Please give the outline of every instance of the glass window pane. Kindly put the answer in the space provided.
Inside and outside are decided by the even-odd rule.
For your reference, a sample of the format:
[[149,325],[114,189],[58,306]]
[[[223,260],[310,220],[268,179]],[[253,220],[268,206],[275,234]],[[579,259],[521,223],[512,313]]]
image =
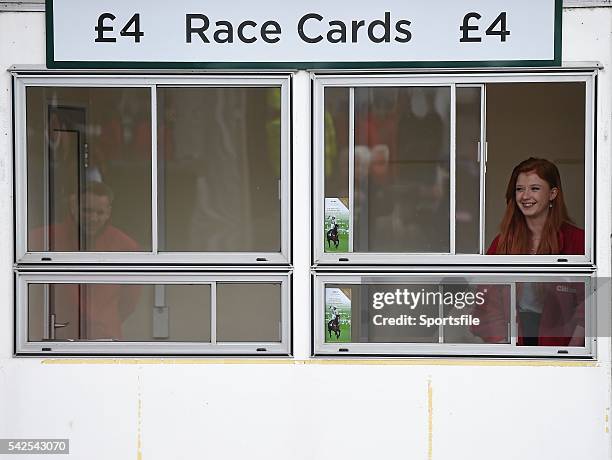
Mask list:
[[27,102],[28,226],[28,251],[151,251],[151,119],[150,90],[145,88],[82,88],[28,87],[26,91]]
[[450,251],[449,195],[450,109],[450,89],[446,87],[405,87],[401,88],[355,88],[355,219],[354,251],[359,252],[446,252]]
[[281,88],[193,88],[159,88],[158,93],[159,211],[159,242],[161,251],[280,252],[281,204],[279,195],[281,171]]
[[[508,254],[584,254],[585,196],[585,114],[586,84],[582,82],[551,83],[487,84],[487,131],[488,153],[486,180],[486,196],[485,249],[489,248],[489,253]],[[506,193],[514,168],[531,157],[542,160],[537,167],[548,185],[555,175],[552,170],[556,168],[560,179],[559,192],[553,197],[542,188],[543,195],[524,195],[520,198],[516,192],[510,195],[511,201],[507,203]],[[538,235],[533,235],[524,221],[534,215],[558,216],[554,219],[562,223],[561,227]],[[508,235],[506,248],[491,243],[501,231]],[[528,193],[532,193],[533,176],[526,177],[527,170],[523,176],[524,185],[531,185]],[[505,231],[501,228],[503,219],[515,215]],[[522,198],[528,208],[521,208],[518,204]],[[570,221],[563,216],[564,204]],[[557,225],[546,217],[545,221]],[[555,251],[548,248],[557,247]]]
[[518,334],[518,346],[585,346],[585,288],[583,283],[556,281],[558,282],[533,282],[517,283],[516,287]]
[[29,341],[39,341],[45,339],[84,341],[96,340],[139,341],[187,341],[210,342],[211,319],[210,285],[157,285],[123,284],[30,284],[28,292],[28,309]]
[[349,192],[348,168],[349,132],[349,88],[325,87],[324,142],[325,168],[325,197],[339,197],[348,200]]
[[445,300],[450,300],[444,306],[444,319],[454,318],[459,319],[464,318],[470,324],[448,322],[444,324],[442,331],[443,343],[491,343],[506,344],[511,342],[511,284],[496,284],[468,283],[466,279],[457,278],[444,280],[440,283]]
[[325,88],[324,139],[325,176],[324,181],[325,211],[326,209],[324,234],[325,252],[345,252],[349,251],[349,207],[349,92],[349,88]]
[[277,283],[217,283],[217,341],[222,342],[281,342],[281,285]]
[[[401,326],[389,325],[388,320],[392,317],[394,322],[405,320],[407,312],[405,306],[395,303],[386,305],[383,310],[379,309],[378,298],[387,294],[392,295],[396,292],[402,290],[406,286],[394,285],[365,285],[355,286],[327,285],[325,290],[326,306],[326,342],[381,343],[399,343],[438,342],[438,334],[437,327],[427,327],[420,324]],[[437,305],[433,308],[423,309],[420,313],[428,317],[435,317],[439,314]],[[424,286],[415,286],[409,287],[418,291]],[[337,325],[333,322],[339,322],[340,334],[338,334]]]
[[[384,252],[395,253],[448,252],[450,248],[450,226],[449,215],[450,199],[449,176],[450,142],[450,87],[359,87],[354,89],[354,120],[355,128],[353,168],[343,167],[331,161],[331,150],[325,145],[325,252],[344,252],[350,249],[349,239],[352,235],[354,252]],[[325,132],[330,132],[330,125],[336,129],[338,150],[337,158],[343,160],[342,141],[348,131],[346,103],[348,88],[326,90]],[[351,172],[354,180],[353,204],[345,187],[351,180]],[[339,129],[346,129],[342,135],[338,134]],[[348,229],[349,221],[354,228]]]
[[480,250],[480,166],[479,151],[481,139],[481,89],[477,87],[456,87],[456,94],[456,232],[456,254],[478,254]]
[[[325,288],[325,342],[378,343],[482,343],[486,339],[495,343],[509,343],[510,285],[487,285],[467,284],[466,280],[456,279],[443,280],[438,284],[365,284],[357,285],[327,284]],[[480,318],[486,315],[492,320],[487,323],[486,330],[481,328]]]
[[164,338],[171,340],[210,342],[211,334],[211,290],[210,285],[172,285],[156,286],[156,295],[165,295],[167,300],[160,302],[163,308],[155,307],[154,312],[161,316],[160,328],[162,333],[165,318],[167,317],[169,336],[165,337],[161,333],[159,338]]
[[371,343],[510,344],[518,346],[584,347],[588,321],[588,313],[591,303],[589,282],[578,277],[556,276],[532,276],[529,281],[508,277],[474,276],[466,277],[455,275],[443,278],[438,282],[404,282],[395,277],[393,284],[380,276],[378,282],[373,281],[375,277],[364,277],[360,284],[336,283],[329,282],[324,285],[324,343]]

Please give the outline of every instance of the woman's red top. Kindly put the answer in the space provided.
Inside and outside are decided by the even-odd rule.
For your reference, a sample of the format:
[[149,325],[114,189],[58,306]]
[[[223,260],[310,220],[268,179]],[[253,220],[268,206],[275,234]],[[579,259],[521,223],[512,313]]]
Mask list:
[[[575,282],[566,282],[562,279],[557,280],[551,279],[551,281],[536,281],[532,282],[538,287],[540,297],[544,303],[539,326],[538,345],[543,346],[568,346],[573,341],[578,342],[573,344],[579,346],[584,346],[584,335],[585,287],[583,283]],[[507,290],[509,286],[497,285],[481,289],[487,292],[486,301],[483,305],[475,307],[473,314],[481,320],[478,326],[471,326],[471,332],[480,337],[487,343],[497,343],[509,340],[508,333],[508,326],[510,315],[510,294]],[[558,234],[561,255],[577,255],[584,254],[584,231],[568,223],[563,223]],[[524,345],[523,329],[520,316],[517,315],[518,332],[517,345]],[[486,254],[495,254],[498,246],[499,234],[494,240],[488,250]],[[521,291],[526,283],[517,283],[517,303],[521,297]]]
[[[584,230],[583,230],[568,223],[563,223],[558,233],[559,246],[560,248],[559,255],[585,255],[584,244]],[[487,255],[495,255],[497,250],[500,235],[497,235],[487,251]]]

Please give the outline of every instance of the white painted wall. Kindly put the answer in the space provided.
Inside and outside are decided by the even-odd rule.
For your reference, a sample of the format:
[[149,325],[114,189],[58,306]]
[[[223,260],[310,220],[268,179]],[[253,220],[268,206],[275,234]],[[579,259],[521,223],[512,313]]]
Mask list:
[[[296,360],[249,360],[61,359],[13,358],[12,189],[11,94],[9,73],[0,73],[0,438],[19,437],[70,438],[73,459],[318,459],[548,459],[609,459],[611,454],[610,388],[611,384],[610,338],[599,338],[597,362],[514,360],[446,360],[346,361],[310,360],[309,244],[308,220],[310,178],[304,173],[309,167],[309,76],[302,72],[296,76],[294,88],[294,209],[304,212],[294,212],[294,348]],[[611,185],[612,48],[612,8],[564,10],[563,55],[566,61],[601,61],[606,68],[600,73],[598,104],[597,215],[597,259],[600,276],[610,276]],[[0,13],[0,70],[13,64],[44,63],[44,17],[42,13],[4,13]],[[601,298],[606,312],[610,311],[610,298]],[[601,320],[609,324],[609,315]]]

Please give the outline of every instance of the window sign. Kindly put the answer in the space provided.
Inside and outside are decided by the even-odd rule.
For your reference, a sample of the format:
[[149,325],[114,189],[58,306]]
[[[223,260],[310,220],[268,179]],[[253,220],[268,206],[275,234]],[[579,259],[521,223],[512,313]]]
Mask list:
[[230,5],[223,2],[202,3],[195,0],[179,0],[170,4],[158,0],[123,2],[116,0],[101,2],[84,2],[76,0],[47,0],[47,58],[49,67],[187,67],[210,68],[245,67],[267,68],[386,67],[420,67],[561,65],[561,20],[562,2],[558,0],[517,0],[510,2],[499,0],[415,2],[384,0],[377,2],[361,2],[313,0],[299,3],[274,0],[259,2],[236,0]]

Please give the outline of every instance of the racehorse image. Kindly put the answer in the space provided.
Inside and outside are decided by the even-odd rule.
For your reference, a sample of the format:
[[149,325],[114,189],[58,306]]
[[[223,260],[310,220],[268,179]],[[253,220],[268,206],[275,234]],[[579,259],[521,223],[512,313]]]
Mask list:
[[327,231],[326,236],[328,247],[332,247],[331,246],[332,241],[335,245],[335,248],[338,248],[339,244],[338,228],[338,224],[335,223],[331,229]]
[[336,336],[336,339],[339,339],[341,333],[340,329],[339,318],[337,315],[336,317],[328,322],[327,326],[329,337],[330,339],[332,336],[332,332],[334,332]]

